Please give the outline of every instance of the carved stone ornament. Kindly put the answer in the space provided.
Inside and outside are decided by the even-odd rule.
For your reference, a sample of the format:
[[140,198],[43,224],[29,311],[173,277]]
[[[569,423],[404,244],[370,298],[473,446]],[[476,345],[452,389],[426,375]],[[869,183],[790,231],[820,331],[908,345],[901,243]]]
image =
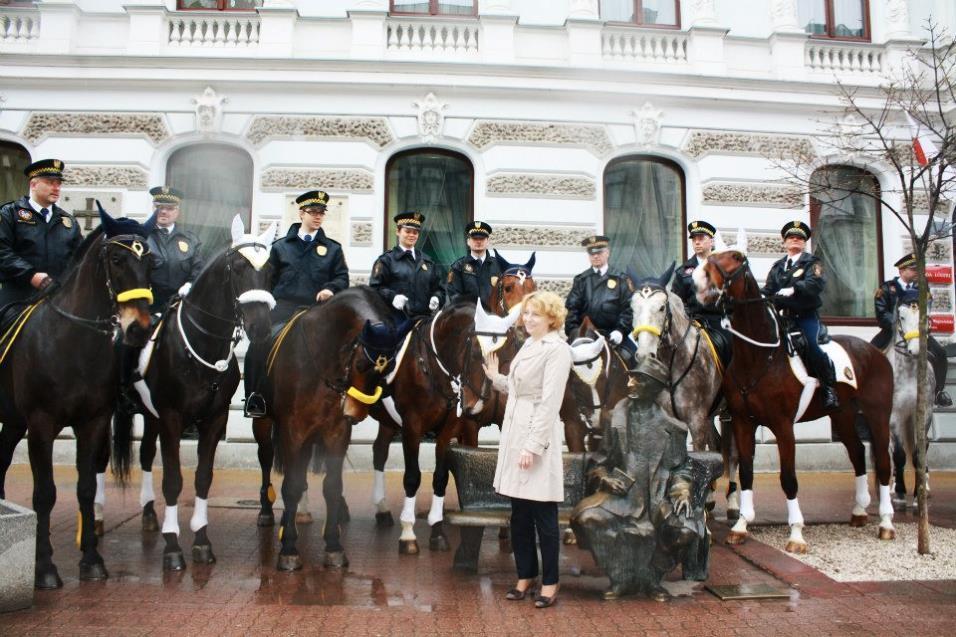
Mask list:
[[696,159],[709,154],[775,156],[791,157],[796,156],[809,157],[814,155],[813,145],[809,138],[800,136],[780,136],[776,135],[693,130],[684,146],[684,152]]
[[372,242],[373,224],[369,221],[354,221],[351,223],[350,242],[351,246],[369,246]]
[[886,8],[887,34],[891,36],[909,36],[911,32],[907,0],[886,0]]
[[301,190],[307,190],[313,188],[336,191],[371,192],[374,186],[374,176],[370,171],[359,168],[268,168],[262,172],[260,184],[262,189]]
[[448,105],[438,100],[434,93],[429,92],[422,101],[413,102],[413,105],[418,109],[418,113],[417,117],[419,134],[425,143],[431,143],[437,138],[442,136],[444,124],[444,116],[443,112]]
[[585,147],[599,157],[609,154],[614,149],[605,127],[596,125],[506,121],[496,120],[483,120],[476,123],[469,137],[469,143],[481,149],[497,144],[548,145],[568,145]]
[[144,136],[157,145],[169,137],[169,131],[162,115],[142,113],[49,112],[41,113],[31,113],[21,133],[23,137],[35,144],[44,138],[55,136]]
[[64,172],[64,185],[71,188],[76,187],[120,187],[135,190],[145,190],[148,186],[148,173],[143,169],[137,166],[122,166],[116,165],[102,166],[69,164]]
[[930,292],[932,299],[931,311],[934,313],[952,313],[953,309],[953,303],[952,294],[949,287],[937,286],[930,286]]
[[784,208],[801,208],[803,204],[803,193],[799,187],[782,184],[778,185],[743,182],[718,182],[706,184],[703,189],[703,200],[705,204],[716,205],[737,205]]
[[598,0],[570,0],[569,7],[569,18],[586,19],[599,19],[599,4]]
[[582,240],[588,236],[595,234],[594,226],[574,227],[556,227],[543,225],[529,226],[502,226],[496,225],[494,231],[494,240],[496,247],[513,247],[533,249],[540,248],[579,248]]
[[[922,212],[928,212],[929,208],[929,193],[924,190],[916,190],[913,194],[913,202],[914,210]],[[937,218],[941,213],[947,216],[952,209],[952,203],[942,198],[939,198],[935,212]]]
[[692,0],[691,9],[692,7],[692,26],[701,25],[717,25],[715,0]]
[[636,143],[640,147],[645,147],[658,146],[660,141],[662,117],[663,113],[649,102],[645,102],[641,109],[633,111]]
[[257,145],[269,138],[324,139],[364,139],[381,148],[390,143],[393,139],[386,120],[380,117],[291,116],[260,115],[254,118],[246,134],[247,139]]
[[771,18],[771,23],[774,31],[800,31],[797,9],[797,0],[771,0],[770,12]]
[[[761,256],[779,258],[784,255],[784,248],[782,239],[778,233],[747,233],[747,251],[749,256]],[[735,237],[738,229],[736,228],[721,228],[720,231],[721,235],[727,238]]]
[[195,125],[197,130],[202,133],[217,133],[221,130],[221,126],[223,110],[223,104],[227,101],[225,97],[218,96],[212,87],[207,86],[201,95],[191,99],[195,107]]
[[573,283],[573,279],[547,279],[535,278],[537,289],[552,292],[563,298],[565,298],[570,292]]
[[590,177],[582,175],[557,175],[518,173],[504,173],[494,175],[489,178],[487,184],[487,195],[492,196],[517,196],[550,197],[566,199],[579,199],[594,200],[596,192],[596,186],[594,180]]
[[[936,264],[949,265],[952,261],[952,242],[947,239],[931,241],[927,247],[926,260],[928,264]],[[902,235],[902,242],[903,252],[908,253],[913,250],[911,241],[908,235]]]

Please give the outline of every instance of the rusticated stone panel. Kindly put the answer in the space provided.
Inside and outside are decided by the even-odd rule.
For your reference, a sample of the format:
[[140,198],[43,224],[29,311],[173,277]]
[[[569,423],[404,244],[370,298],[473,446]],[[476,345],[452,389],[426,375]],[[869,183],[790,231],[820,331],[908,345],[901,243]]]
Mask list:
[[534,280],[537,286],[537,289],[549,291],[553,292],[562,297],[566,297],[570,292],[572,285],[572,279],[558,279],[536,278]]
[[317,188],[325,190],[331,190],[361,192],[372,192],[374,185],[374,176],[370,171],[358,168],[350,169],[343,168],[339,169],[286,168],[270,168],[263,171],[261,179],[261,188],[266,189],[287,189],[304,190]]
[[594,227],[572,227],[574,228],[543,226],[496,226],[494,228],[493,240],[497,247],[512,246],[528,248],[559,248],[580,247],[581,241],[589,235],[595,234]]
[[[943,240],[934,241],[929,244],[926,256],[926,260],[928,264],[950,264],[952,260],[952,240],[948,238]],[[902,243],[904,254],[913,251],[913,245],[908,235],[902,235]]]
[[809,157],[815,154],[810,140],[805,137],[799,137],[729,132],[703,131],[692,131],[683,149],[690,156],[697,158],[710,154],[753,155],[776,157]]
[[769,185],[738,182],[707,183],[703,189],[703,195],[704,203],[715,204],[755,205],[764,207],[799,208],[803,206],[803,193],[798,187],[787,185]]
[[148,173],[143,169],[137,166],[100,166],[67,164],[64,176],[65,187],[121,187],[133,190],[145,190],[148,186]]
[[317,116],[287,116],[259,115],[254,118],[245,136],[254,144],[259,144],[270,137],[293,137],[311,139],[355,138],[368,140],[379,147],[383,147],[394,139],[385,119],[378,117],[339,117]]
[[499,143],[507,143],[549,145],[564,145],[583,146],[598,156],[605,156],[614,149],[605,127],[596,125],[500,121],[478,121],[469,136],[469,143],[481,149]]
[[369,278],[369,274],[357,274],[350,272],[349,277],[350,285],[354,286],[363,285],[367,285]]
[[350,229],[350,243],[354,246],[369,246],[372,242],[372,238],[373,226],[372,222],[352,222]]
[[593,200],[596,192],[595,182],[592,178],[582,175],[555,175],[524,173],[503,173],[490,177],[487,184],[487,195],[492,196],[527,196]]
[[31,113],[22,132],[23,137],[35,143],[45,137],[59,135],[81,136],[144,135],[156,145],[169,137],[169,132],[162,115],[145,113],[103,113],[81,112],[50,112],[48,113]]
[[[913,199],[914,210],[921,212],[928,212],[929,208],[929,193],[925,191],[915,191]],[[936,215],[945,214],[947,217],[953,206],[952,203],[943,199],[940,199],[937,204]]]
[[[779,234],[754,234],[748,233],[747,238],[747,253],[752,256],[770,256],[779,257],[784,254],[784,249],[783,242]],[[727,229],[720,229],[721,234],[726,242],[732,245],[736,240],[736,229],[725,228]]]
[[930,291],[932,298],[932,313],[951,313],[953,310],[953,302],[951,293],[949,287],[937,286],[931,286]]

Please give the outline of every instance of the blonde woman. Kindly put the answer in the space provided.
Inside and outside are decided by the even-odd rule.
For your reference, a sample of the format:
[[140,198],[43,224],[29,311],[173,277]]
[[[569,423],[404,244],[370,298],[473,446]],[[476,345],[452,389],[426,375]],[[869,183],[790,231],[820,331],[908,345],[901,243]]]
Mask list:
[[511,526],[512,542],[518,577],[517,584],[505,595],[508,600],[522,600],[530,592],[539,573],[535,535],[536,531],[541,551],[541,592],[535,599],[536,608],[547,608],[555,602],[558,586],[559,535],[557,505],[564,500],[562,454],[562,427],[558,414],[572,363],[571,352],[563,334],[566,311],[562,299],[552,292],[538,291],[524,297],[521,316],[529,337],[514,359],[507,377],[499,372],[497,358],[493,353],[486,361],[485,370],[497,389],[509,393],[503,422],[494,483],[496,492],[511,498],[512,506]]

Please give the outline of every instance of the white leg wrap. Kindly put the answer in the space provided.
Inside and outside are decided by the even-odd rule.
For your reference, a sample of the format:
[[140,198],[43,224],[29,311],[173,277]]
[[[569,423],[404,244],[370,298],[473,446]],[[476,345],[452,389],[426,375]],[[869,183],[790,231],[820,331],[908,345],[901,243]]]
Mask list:
[[788,539],[788,543],[790,542],[800,544],[807,544],[802,535],[802,531],[803,525],[802,524],[790,525],[790,535]]
[[94,504],[105,505],[105,483],[106,477],[105,473],[96,473],[96,493],[94,497]]
[[740,511],[740,490],[736,490],[727,496],[727,507],[728,511],[731,510]]
[[372,503],[377,506],[380,511],[381,507],[385,499],[385,476],[384,471],[375,470],[373,476],[373,482]]
[[194,512],[190,521],[190,527],[193,532],[195,532],[208,525],[208,501],[209,500],[197,497],[195,500]]
[[100,522],[104,520],[104,505],[96,502],[94,502],[94,520]]
[[166,506],[165,509],[164,518],[162,528],[162,533],[172,533],[178,536],[180,531],[178,520],[178,506],[174,505],[172,506]]
[[747,534],[747,521],[742,514],[737,520],[732,528],[732,532],[738,533]]
[[857,515],[865,514],[865,509],[869,506],[871,499],[868,489],[867,476],[865,475],[855,477],[855,487],[856,493],[855,500],[857,507],[858,507],[864,510],[858,513],[857,509],[854,509],[854,514]]
[[143,507],[150,502],[155,500],[152,472],[146,472],[144,471],[142,475],[140,498],[140,506]]
[[749,490],[744,490],[740,491],[740,516],[745,519],[748,523],[753,521],[755,519],[755,515],[753,495],[753,489]]
[[801,527],[804,525],[804,518],[800,509],[797,497],[791,500],[787,499],[788,517],[788,525],[792,527],[798,526]]
[[413,527],[413,523],[409,522],[401,521],[402,532],[399,540],[408,541],[413,541],[417,539],[414,532]]
[[437,496],[433,495],[430,511],[428,515],[428,524],[431,526],[443,520],[443,512],[444,496]]
[[415,518],[415,509],[416,497],[405,497],[402,511],[400,515],[400,522],[405,523],[414,524]]
[[881,527],[882,525],[882,520],[888,516],[889,520],[892,520],[894,510],[892,505],[890,489],[890,485],[879,485],[879,496],[880,500],[879,509],[879,513],[881,517]]

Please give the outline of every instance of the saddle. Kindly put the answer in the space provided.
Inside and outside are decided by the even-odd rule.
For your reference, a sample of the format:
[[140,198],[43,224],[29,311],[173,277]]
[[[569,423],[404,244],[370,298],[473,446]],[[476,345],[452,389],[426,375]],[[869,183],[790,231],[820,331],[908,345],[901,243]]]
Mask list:
[[717,362],[721,372],[730,364],[732,357],[733,342],[729,333],[722,329],[716,328],[702,324],[698,322],[697,324],[701,331],[713,356]]
[[[804,335],[800,330],[793,328],[792,324],[787,324],[783,327],[786,335],[785,339],[788,357],[796,355],[806,364],[807,361],[806,356],[808,344]],[[831,342],[831,338],[826,325],[820,322],[820,328],[818,334],[817,342],[821,347]]]

